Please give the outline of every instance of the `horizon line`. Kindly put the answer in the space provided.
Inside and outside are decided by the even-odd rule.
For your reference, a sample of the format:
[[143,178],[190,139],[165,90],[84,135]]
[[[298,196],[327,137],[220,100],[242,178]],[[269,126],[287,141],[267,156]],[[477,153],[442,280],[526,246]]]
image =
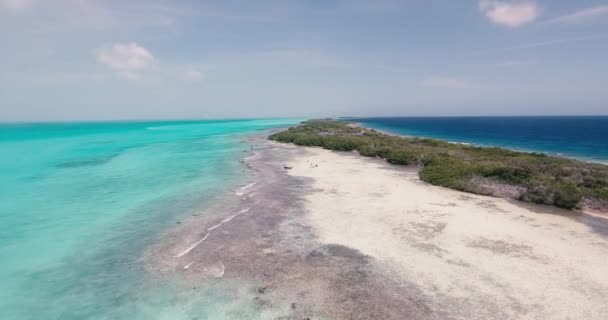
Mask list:
[[263,120],[297,120],[326,119],[349,119],[382,118],[478,118],[482,117],[487,118],[540,117],[599,117],[608,117],[608,114],[562,114],[536,115],[515,114],[511,115],[419,115],[394,115],[372,116],[335,116],[287,117],[229,117],[207,118],[136,118],[114,119],[98,119],[94,120],[88,119],[40,120],[0,120],[0,125],[5,124],[50,124],[73,123],[128,123],[130,122],[135,123],[139,122],[143,123],[148,122],[191,122],[214,121],[240,121]]

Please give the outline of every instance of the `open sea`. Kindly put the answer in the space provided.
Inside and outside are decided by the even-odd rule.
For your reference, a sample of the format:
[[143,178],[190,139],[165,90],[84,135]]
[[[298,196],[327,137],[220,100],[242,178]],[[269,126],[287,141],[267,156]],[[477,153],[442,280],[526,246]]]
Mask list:
[[576,158],[589,161],[608,163],[608,116],[573,116],[525,117],[412,117],[378,118],[345,118],[348,120],[360,123],[364,126],[400,135],[416,136],[441,139],[453,142],[467,143],[484,146],[495,146],[518,150],[540,152]]
[[45,124],[0,124],[0,320],[55,319],[219,319],[221,296],[205,296],[191,293],[184,295],[183,290],[170,281],[164,282],[149,278],[141,263],[142,252],[180,218],[191,215],[220,193],[237,187],[244,179],[239,161],[249,146],[241,142],[245,135],[271,128],[296,124],[297,120],[219,120],[213,121],[162,122],[51,123]]

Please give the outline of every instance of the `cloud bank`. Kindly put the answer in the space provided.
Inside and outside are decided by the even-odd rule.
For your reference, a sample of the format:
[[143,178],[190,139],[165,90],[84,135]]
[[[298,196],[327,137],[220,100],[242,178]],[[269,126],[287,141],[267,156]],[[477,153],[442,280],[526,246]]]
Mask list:
[[534,21],[537,19],[540,13],[540,8],[535,2],[529,1],[511,1],[485,0],[479,0],[479,8],[493,23],[513,28],[519,27]]
[[142,72],[152,67],[155,62],[154,56],[145,48],[136,43],[132,42],[133,43],[118,43],[106,48],[102,48],[97,51],[97,60],[102,64],[132,80],[136,80],[140,78]]
[[0,6],[13,13],[17,13],[22,12],[28,9],[31,5],[31,0],[0,0]]

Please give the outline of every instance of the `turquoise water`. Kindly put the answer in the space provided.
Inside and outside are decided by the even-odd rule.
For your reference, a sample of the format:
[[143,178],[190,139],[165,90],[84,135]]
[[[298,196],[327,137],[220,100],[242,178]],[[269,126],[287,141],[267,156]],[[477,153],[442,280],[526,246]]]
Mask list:
[[207,203],[216,195],[242,182],[242,168],[238,160],[249,147],[241,142],[245,135],[269,128],[294,124],[296,120],[242,120],[234,121],[79,123],[27,124],[0,124],[0,319],[205,319],[225,311],[217,308],[230,308],[229,304],[220,305],[214,302],[223,298],[218,294],[200,293],[184,294],[177,284],[167,279],[150,279],[141,262],[141,254],[162,232]]
[[356,118],[350,119],[366,126],[399,134],[444,139],[449,141],[470,143],[478,145],[496,146],[519,150],[543,152],[599,162],[608,163],[608,116],[515,116],[513,117],[404,117],[382,118]]

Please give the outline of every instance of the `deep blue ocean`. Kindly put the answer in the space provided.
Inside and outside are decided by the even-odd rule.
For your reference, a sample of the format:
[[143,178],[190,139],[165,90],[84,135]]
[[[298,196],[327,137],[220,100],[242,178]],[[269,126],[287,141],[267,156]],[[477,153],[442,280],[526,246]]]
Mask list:
[[541,152],[592,161],[603,162],[608,162],[608,116],[575,116],[525,117],[409,117],[387,118],[347,118],[365,126],[396,134],[434,138],[463,143],[486,146],[498,146],[517,150]]
[[156,277],[147,272],[142,262],[142,254],[167,230],[175,226],[176,222],[197,212],[219,194],[234,189],[247,178],[239,161],[250,147],[242,141],[246,136],[266,129],[295,124],[297,120],[219,120],[215,121],[6,124],[0,124],[0,320],[53,319],[233,319],[243,313],[248,320],[253,317],[247,308],[221,296],[221,292],[209,295],[191,290],[191,283],[181,287],[178,282]]

